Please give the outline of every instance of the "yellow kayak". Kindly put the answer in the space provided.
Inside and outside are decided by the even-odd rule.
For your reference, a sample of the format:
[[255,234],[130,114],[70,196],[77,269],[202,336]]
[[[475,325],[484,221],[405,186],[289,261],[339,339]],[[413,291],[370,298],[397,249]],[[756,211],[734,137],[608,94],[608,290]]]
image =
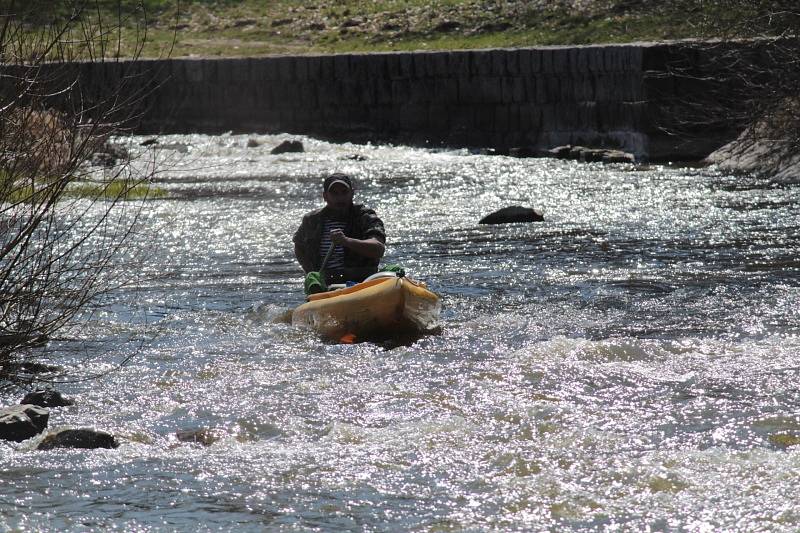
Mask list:
[[395,275],[367,280],[353,286],[309,296],[307,302],[297,307],[292,314],[292,325],[311,328],[333,341],[342,342],[378,338],[390,338],[433,330],[437,327],[441,305],[439,296],[427,289],[424,283]]

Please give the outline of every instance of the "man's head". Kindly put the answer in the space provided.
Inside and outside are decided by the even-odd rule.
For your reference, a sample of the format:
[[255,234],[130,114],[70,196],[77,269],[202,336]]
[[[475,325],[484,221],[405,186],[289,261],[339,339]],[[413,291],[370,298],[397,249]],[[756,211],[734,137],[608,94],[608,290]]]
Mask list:
[[333,173],[324,180],[323,187],[323,197],[328,207],[334,211],[339,213],[343,213],[350,209],[353,199],[353,185],[350,177],[341,173]]

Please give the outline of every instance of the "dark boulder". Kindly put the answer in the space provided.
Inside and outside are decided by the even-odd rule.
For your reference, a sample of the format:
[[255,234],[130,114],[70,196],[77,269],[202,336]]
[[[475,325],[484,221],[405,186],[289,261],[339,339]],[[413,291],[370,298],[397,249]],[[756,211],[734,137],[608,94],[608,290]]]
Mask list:
[[635,159],[634,155],[630,153],[615,149],[601,148],[589,148],[584,146],[574,145],[564,145],[545,151],[541,154],[546,157],[551,157],[561,159],[567,159],[584,162],[623,163],[634,163]]
[[38,450],[49,450],[57,448],[75,448],[86,449],[105,448],[109,449],[118,447],[119,445],[114,436],[108,433],[91,429],[83,428],[81,429],[63,429],[49,434],[41,441],[37,447]]
[[563,146],[559,146],[546,151],[547,156],[559,159],[569,159],[572,149],[572,145],[565,145]]
[[42,407],[54,407],[69,406],[75,403],[71,400],[63,397],[60,392],[52,390],[37,390],[27,394],[20,403],[34,405]]
[[520,206],[509,206],[494,212],[482,218],[478,224],[500,224],[509,223],[530,222],[543,221],[544,217],[541,213],[533,209]]
[[255,148],[260,146],[261,144],[258,140],[253,138],[249,138],[246,145],[249,148]]
[[293,140],[284,141],[274,148],[269,152],[274,155],[285,153],[298,152],[304,152],[304,147],[301,141]]
[[42,432],[47,426],[49,417],[49,413],[48,409],[33,405],[23,404],[0,409],[0,439],[20,442],[28,439]]

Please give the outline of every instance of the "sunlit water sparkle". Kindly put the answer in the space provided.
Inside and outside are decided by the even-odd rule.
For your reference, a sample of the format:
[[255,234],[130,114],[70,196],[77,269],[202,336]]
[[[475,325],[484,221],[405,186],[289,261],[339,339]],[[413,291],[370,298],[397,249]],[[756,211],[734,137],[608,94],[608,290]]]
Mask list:
[[[15,530],[469,530],[579,530],[794,531],[800,528],[800,446],[786,446],[800,440],[800,209],[800,185],[687,168],[608,166],[384,146],[331,144],[303,137],[306,153],[270,155],[269,150],[287,136],[167,136],[160,140],[157,184],[171,195],[145,205],[149,260],[135,286],[122,291],[81,330],[53,346],[71,364],[95,373],[109,369],[111,359],[135,352],[133,363],[96,381],[60,386],[77,405],[51,409],[50,428],[91,425],[114,433],[123,444],[116,450],[33,452],[34,442],[0,444],[0,528]],[[388,228],[388,262],[400,263],[444,298],[442,333],[401,345],[331,345],[278,319],[301,301],[301,276],[292,254],[291,236],[304,212],[320,205],[319,177],[336,169],[354,174],[360,199],[377,210]],[[481,226],[476,221],[493,210],[512,204],[534,206],[546,215],[543,223]],[[209,446],[179,441],[177,431],[206,428],[215,439]],[[148,160],[154,155],[135,138],[128,145]]]

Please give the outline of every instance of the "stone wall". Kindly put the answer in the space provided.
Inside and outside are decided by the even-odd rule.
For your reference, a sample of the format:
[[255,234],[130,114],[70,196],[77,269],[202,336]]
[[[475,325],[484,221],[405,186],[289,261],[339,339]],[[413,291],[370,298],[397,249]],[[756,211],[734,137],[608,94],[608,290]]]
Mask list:
[[151,93],[140,127],[141,133],[218,132],[279,132],[300,133],[336,140],[390,142],[506,149],[514,147],[545,148],[566,144],[621,148],[643,158],[701,158],[733,134],[727,131],[715,132],[705,144],[681,145],[663,131],[669,117],[662,104],[687,90],[661,74],[678,45],[622,45],[396,53],[349,54],[217,59],[177,59],[85,65],[82,80],[90,93],[101,92],[115,76],[123,75],[155,80],[159,86]]

